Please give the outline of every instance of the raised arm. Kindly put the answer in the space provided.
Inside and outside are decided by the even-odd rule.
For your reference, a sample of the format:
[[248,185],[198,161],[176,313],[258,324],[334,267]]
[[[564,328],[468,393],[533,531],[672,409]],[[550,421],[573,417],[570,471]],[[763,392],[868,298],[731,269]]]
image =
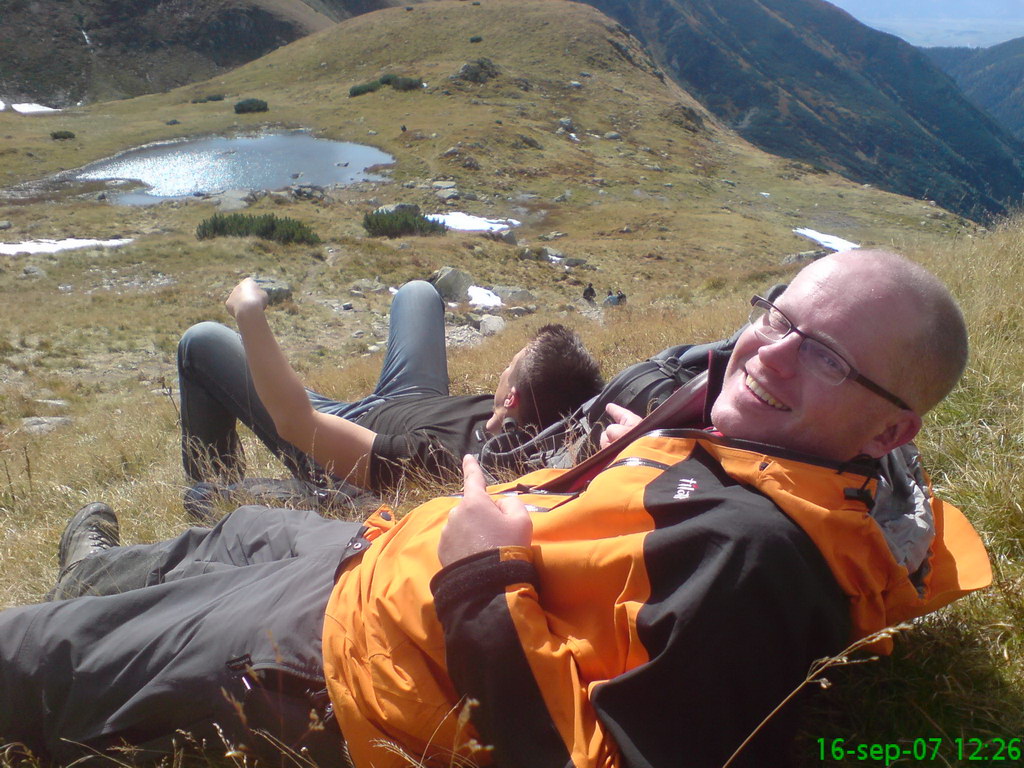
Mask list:
[[268,411],[280,436],[312,457],[332,473],[362,487],[367,487],[369,456],[376,433],[341,417],[321,413],[313,409],[302,383],[277,343],[266,317],[267,295],[251,278],[246,278],[233,289],[226,302],[226,309],[236,320],[258,396]]

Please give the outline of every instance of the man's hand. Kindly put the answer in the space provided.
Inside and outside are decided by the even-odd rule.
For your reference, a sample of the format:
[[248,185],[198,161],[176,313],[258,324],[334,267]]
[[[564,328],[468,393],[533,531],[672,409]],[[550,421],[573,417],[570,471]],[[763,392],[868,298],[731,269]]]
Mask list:
[[463,498],[451,511],[439,541],[438,554],[443,566],[484,551],[505,546],[529,546],[532,538],[532,521],[524,505],[517,497],[503,496],[495,500],[488,496],[483,471],[475,458],[468,455],[463,458],[464,485]]
[[603,432],[600,438],[600,446],[603,450],[620,438],[641,421],[642,417],[628,409],[609,402],[606,406],[606,412],[613,421]]
[[269,299],[268,295],[251,277],[247,277],[234,287],[226,302],[226,308],[230,315],[237,320],[240,314],[244,314],[248,311],[264,311],[268,305]]

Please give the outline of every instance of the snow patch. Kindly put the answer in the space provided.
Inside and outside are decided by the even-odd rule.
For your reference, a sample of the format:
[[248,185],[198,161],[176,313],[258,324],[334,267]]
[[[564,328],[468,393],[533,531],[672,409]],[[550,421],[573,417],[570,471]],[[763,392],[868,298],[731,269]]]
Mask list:
[[0,254],[9,255],[45,253],[54,253],[58,251],[98,246],[111,248],[123,246],[133,242],[133,238],[120,238],[108,240],[69,238],[61,240],[44,239],[14,243],[0,243]]
[[36,114],[58,112],[61,110],[34,103],[18,103],[10,105],[13,110],[22,114]]
[[480,308],[492,308],[502,306],[502,300],[495,294],[491,291],[481,287],[472,285],[468,287],[469,301],[469,305]]
[[463,212],[454,212],[443,214],[428,214],[425,218],[445,224],[449,229],[461,231],[504,231],[520,225],[519,221],[510,218],[504,219],[488,219],[471,215]]
[[836,251],[845,251],[859,248],[860,245],[833,235],[824,234],[808,228],[797,228],[792,230],[796,234],[811,240],[826,248]]
[[6,109],[6,105],[4,101],[0,100],[0,111],[4,111]]

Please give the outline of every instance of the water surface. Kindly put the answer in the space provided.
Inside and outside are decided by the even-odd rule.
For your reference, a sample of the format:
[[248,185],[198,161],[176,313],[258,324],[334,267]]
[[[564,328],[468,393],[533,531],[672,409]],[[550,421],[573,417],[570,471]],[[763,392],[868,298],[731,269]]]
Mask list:
[[296,184],[323,186],[344,185],[365,180],[379,180],[383,177],[368,173],[366,168],[393,163],[393,157],[376,148],[357,144],[314,138],[303,131],[234,138],[216,137],[147,145],[86,166],[71,177],[77,180],[137,180],[146,186],[146,190],[118,193],[111,198],[122,204],[147,204],[234,189],[279,189]]

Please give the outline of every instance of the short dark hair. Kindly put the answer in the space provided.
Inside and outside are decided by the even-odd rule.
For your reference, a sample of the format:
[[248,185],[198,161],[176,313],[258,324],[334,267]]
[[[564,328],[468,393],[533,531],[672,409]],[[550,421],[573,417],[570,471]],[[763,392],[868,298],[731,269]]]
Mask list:
[[519,421],[522,426],[530,425],[541,429],[570,414],[584,402],[598,393],[603,386],[599,365],[574,331],[561,324],[549,324],[540,328],[526,350],[514,374],[512,383],[519,396]]

